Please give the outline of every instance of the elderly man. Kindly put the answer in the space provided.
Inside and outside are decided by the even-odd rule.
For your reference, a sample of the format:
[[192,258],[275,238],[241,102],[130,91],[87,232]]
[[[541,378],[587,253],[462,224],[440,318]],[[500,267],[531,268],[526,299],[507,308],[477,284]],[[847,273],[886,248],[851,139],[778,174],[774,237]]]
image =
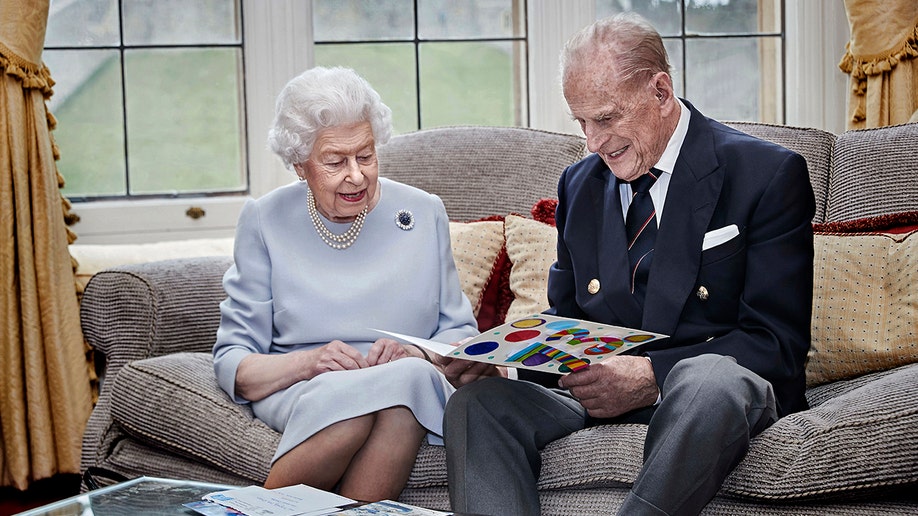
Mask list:
[[670,338],[637,348],[635,354],[616,356],[540,386],[522,370],[519,379],[493,378],[472,382],[488,366],[451,361],[444,370],[454,384],[466,384],[449,400],[445,420],[450,496],[455,511],[485,514],[539,515],[538,481],[541,449],[552,441],[591,425],[636,422],[648,423],[643,467],[618,514],[698,514],[717,492],[725,478],[747,452],[749,440],[782,416],[806,408],[804,364],[809,347],[813,262],[812,220],[815,204],[804,158],[784,148],[754,138],[710,119],[674,94],[668,59],[660,35],[640,17],[626,14],[599,21],[577,33],[567,44],[561,56],[562,88],[573,118],[579,122],[592,154],[564,171],[558,186],[558,258],[549,271],[549,313],[669,334]]

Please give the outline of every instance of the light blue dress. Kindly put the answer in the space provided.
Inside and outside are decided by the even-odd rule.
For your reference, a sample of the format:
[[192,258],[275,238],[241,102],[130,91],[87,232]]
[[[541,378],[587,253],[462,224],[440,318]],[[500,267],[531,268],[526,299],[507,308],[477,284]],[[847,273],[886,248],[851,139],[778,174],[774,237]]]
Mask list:
[[[221,304],[221,320],[214,349],[214,368],[219,385],[238,403],[249,403],[235,394],[235,380],[238,363],[251,353],[279,354],[322,346],[337,338],[366,354],[373,342],[385,336],[373,330],[380,329],[450,343],[478,333],[470,303],[461,289],[451,250],[447,214],[440,198],[407,185],[380,178],[380,202],[368,214],[356,243],[344,250],[332,249],[321,240],[311,222],[306,205],[306,182],[283,186],[256,200],[247,201],[239,217],[234,247],[234,264],[224,275],[224,287],[228,296]],[[431,443],[442,443],[442,416],[446,401],[454,389],[437,369],[422,358],[408,358],[360,370],[330,372],[296,384],[251,404],[255,415],[283,435],[273,461],[332,423],[396,406],[407,406],[428,431]],[[414,225],[409,231],[399,227],[395,217],[402,210],[411,212]],[[322,219],[334,233],[343,233],[349,226]]]

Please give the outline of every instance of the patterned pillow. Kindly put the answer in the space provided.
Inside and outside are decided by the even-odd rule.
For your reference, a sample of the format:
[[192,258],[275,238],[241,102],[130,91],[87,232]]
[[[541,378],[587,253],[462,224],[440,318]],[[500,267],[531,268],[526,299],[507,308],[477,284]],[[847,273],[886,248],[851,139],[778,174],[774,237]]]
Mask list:
[[510,280],[510,288],[514,296],[505,318],[510,320],[546,310],[549,306],[547,296],[547,285],[549,268],[556,260],[557,231],[555,227],[538,221],[514,215],[508,215],[505,220],[505,233],[507,253],[511,263]]
[[462,289],[472,305],[474,314],[478,317],[482,304],[484,291],[504,244],[503,223],[500,219],[465,223],[449,222],[452,251]]
[[890,368],[918,361],[918,237],[915,229],[902,233],[897,230],[851,233],[843,232],[852,229],[876,228],[868,219],[815,226],[814,297],[813,301],[812,344],[807,365],[807,382],[810,386]]

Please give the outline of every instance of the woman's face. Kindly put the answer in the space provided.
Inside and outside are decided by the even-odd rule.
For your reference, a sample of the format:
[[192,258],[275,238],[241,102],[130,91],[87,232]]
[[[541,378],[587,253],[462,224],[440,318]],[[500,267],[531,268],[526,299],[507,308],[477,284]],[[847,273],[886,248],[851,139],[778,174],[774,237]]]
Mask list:
[[359,122],[354,124],[327,128],[319,131],[312,152],[307,160],[295,167],[297,174],[306,181],[313,193],[318,211],[328,219],[334,222],[351,222],[367,206],[370,211],[376,204],[379,196],[378,179],[378,164],[373,133],[369,122]]

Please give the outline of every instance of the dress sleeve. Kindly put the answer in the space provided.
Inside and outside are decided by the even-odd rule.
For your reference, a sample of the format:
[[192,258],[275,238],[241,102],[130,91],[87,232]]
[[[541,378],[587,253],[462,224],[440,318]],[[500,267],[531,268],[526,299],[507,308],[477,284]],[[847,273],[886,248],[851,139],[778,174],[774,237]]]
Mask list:
[[219,385],[238,403],[248,403],[245,399],[238,397],[235,393],[235,380],[238,363],[250,353],[268,353],[271,347],[273,331],[273,297],[271,285],[271,264],[269,254],[263,240],[261,222],[257,203],[249,199],[242,209],[237,226],[234,244],[234,263],[224,275],[223,285],[228,297],[220,304],[221,318],[213,351],[215,372]]
[[451,247],[448,216],[441,199],[433,195],[436,205],[436,235],[440,258],[440,288],[439,301],[440,305],[438,327],[431,339],[439,342],[452,343],[479,334],[470,302],[463,292],[461,286]]

